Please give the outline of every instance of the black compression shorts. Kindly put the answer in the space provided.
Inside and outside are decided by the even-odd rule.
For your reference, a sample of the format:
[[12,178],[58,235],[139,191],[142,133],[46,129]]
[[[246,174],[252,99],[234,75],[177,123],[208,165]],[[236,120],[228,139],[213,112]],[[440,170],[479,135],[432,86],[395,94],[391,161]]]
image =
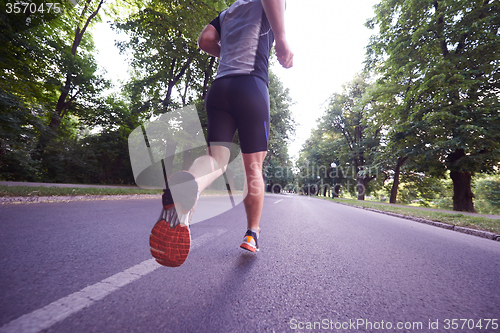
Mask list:
[[208,92],[206,100],[206,105],[208,120],[208,144],[222,144],[230,147],[237,129],[238,131],[242,153],[253,153],[263,151],[267,151],[268,145],[270,118],[270,104],[267,84],[261,79],[252,75],[242,75],[240,76],[229,76],[216,79],[212,84]]

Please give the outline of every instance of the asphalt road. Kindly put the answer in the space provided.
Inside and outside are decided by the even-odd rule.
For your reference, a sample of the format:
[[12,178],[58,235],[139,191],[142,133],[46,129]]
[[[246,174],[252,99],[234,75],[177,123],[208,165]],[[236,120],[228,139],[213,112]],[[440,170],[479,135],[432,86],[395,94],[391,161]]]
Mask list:
[[177,269],[158,266],[150,258],[148,239],[150,231],[159,214],[158,200],[83,201],[64,203],[11,204],[0,206],[0,332],[289,332],[293,331],[368,332],[500,332],[500,243],[427,225],[312,198],[287,195],[266,195],[261,227],[261,251],[255,255],[238,248],[245,231],[244,209],[241,204],[218,216],[203,220],[225,205],[212,197],[196,208],[197,222],[191,226],[193,246],[186,263]]

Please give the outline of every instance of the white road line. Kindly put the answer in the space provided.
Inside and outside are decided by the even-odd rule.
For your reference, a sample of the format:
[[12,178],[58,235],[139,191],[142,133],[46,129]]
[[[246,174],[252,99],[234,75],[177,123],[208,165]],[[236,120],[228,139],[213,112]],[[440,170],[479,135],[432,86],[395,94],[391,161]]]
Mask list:
[[[73,314],[91,305],[124,286],[148,274],[161,267],[154,259],[149,259],[105,279],[99,282],[53,302],[44,307],[22,316],[0,327],[0,333],[20,332],[27,333],[35,333],[46,329]],[[191,247],[191,251],[199,247],[215,237],[220,236],[228,230],[222,229],[218,229],[212,232],[207,233],[193,240]]]
[[275,202],[273,203],[275,204],[280,202],[284,200],[285,199],[281,199]]

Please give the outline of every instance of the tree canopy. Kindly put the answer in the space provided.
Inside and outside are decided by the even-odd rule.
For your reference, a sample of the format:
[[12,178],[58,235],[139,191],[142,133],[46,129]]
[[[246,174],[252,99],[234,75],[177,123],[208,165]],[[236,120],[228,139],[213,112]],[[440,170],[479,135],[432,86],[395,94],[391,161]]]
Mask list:
[[[102,0],[84,0],[75,5],[69,0],[56,12],[0,13],[0,40],[4,46],[0,51],[0,166],[0,179],[9,180],[98,183],[134,183],[128,155],[127,139],[132,130],[148,119],[190,104],[196,104],[202,125],[206,125],[204,99],[215,74],[217,60],[199,49],[197,45],[198,35],[207,24],[232,2],[224,0],[174,0],[170,1],[144,0],[106,2]],[[94,57],[96,51],[92,36],[99,31],[90,29],[95,22],[100,22],[104,12],[112,21],[115,29],[126,34],[129,39],[116,43],[120,50],[130,55],[130,80],[112,90],[120,92],[109,94],[110,82],[104,79]],[[288,163],[287,144],[293,134],[293,122],[289,108],[291,100],[279,79],[271,74],[270,83],[271,107],[270,150],[268,164]],[[40,8],[42,0],[27,0]]]
[[443,0],[433,1],[395,1],[383,0],[375,8],[376,17],[368,22],[369,26],[378,25],[380,32],[373,38],[368,50],[368,66],[375,70],[381,77],[378,83],[381,89],[394,96],[395,102],[390,104],[385,122],[396,120],[398,129],[396,137],[407,140],[407,146],[401,145],[402,150],[416,150],[435,163],[426,163],[420,166],[421,171],[428,171],[432,168],[450,171],[454,186],[454,209],[459,210],[473,211],[471,178],[474,173],[493,172],[500,161],[500,99],[500,59],[498,55],[500,51],[500,4],[496,1]]
[[[359,93],[357,98],[352,94],[334,94],[324,120],[330,127],[326,130],[343,133],[345,145],[332,152],[331,156],[342,155],[347,149],[360,158],[368,151],[371,157],[369,164],[377,165],[385,179],[393,178],[391,202],[396,202],[400,173],[405,173],[405,179],[450,176],[453,183],[453,205],[455,210],[474,211],[472,184],[472,177],[477,174],[498,172],[500,160],[500,45],[500,2],[487,0],[446,0],[426,1],[382,0],[375,7],[375,17],[367,21],[368,28],[378,28],[378,32],[373,35],[367,48],[366,69],[376,80],[371,86]],[[358,147],[362,133],[367,130],[371,132],[370,142],[362,145],[362,151]],[[359,166],[365,162],[354,162]],[[350,117],[343,111],[349,110]]]

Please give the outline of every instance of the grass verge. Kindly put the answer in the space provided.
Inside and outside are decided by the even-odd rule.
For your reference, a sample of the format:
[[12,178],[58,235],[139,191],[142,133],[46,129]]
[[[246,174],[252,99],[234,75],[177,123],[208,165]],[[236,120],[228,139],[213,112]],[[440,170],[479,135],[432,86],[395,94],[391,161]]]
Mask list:
[[347,199],[340,199],[323,198],[329,200],[354,206],[359,206],[399,214],[406,216],[414,217],[445,223],[451,225],[492,232],[500,235],[500,220],[496,219],[492,219],[484,217],[465,215],[458,212],[451,212],[449,213],[424,210],[416,208],[393,206],[386,204],[371,203],[366,201],[362,201]]
[[138,188],[99,188],[93,187],[89,188],[57,187],[48,187],[12,186],[0,185],[0,197],[31,197],[54,196],[80,196],[103,195],[121,195],[144,194],[161,194],[162,190],[149,190]]
[[[46,187],[14,186],[0,185],[0,197],[28,197],[73,196],[83,196],[106,195],[131,195],[135,194],[154,195],[158,195],[162,194],[162,190],[152,190],[137,188],[101,188],[93,187],[89,188],[71,187]],[[202,196],[212,196],[227,195],[227,191],[221,191],[207,189],[203,192]],[[242,195],[242,191],[237,191],[232,194],[235,195]]]

